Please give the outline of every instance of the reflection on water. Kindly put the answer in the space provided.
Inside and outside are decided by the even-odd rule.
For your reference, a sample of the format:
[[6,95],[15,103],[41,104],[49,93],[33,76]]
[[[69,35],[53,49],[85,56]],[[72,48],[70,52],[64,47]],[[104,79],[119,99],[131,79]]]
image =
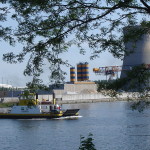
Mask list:
[[150,110],[148,109],[144,110],[141,114],[137,111],[132,111],[128,102],[104,102],[102,103],[87,103],[81,104],[67,105],[63,105],[64,108],[79,108],[81,117],[73,119],[62,119],[52,120],[46,119],[26,120],[14,120],[4,119],[0,120],[1,124],[0,138],[1,148],[3,150],[19,150],[23,149],[28,150],[77,150],[79,146],[80,142],[80,135],[87,136],[89,132],[93,133],[94,141],[97,150],[150,150]]

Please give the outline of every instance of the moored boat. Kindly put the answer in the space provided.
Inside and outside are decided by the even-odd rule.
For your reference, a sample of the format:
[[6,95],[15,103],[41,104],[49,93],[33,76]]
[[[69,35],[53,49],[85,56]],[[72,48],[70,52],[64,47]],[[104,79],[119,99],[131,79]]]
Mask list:
[[48,101],[40,102],[38,100],[35,94],[31,93],[25,94],[26,93],[19,95],[19,102],[17,105],[13,106],[9,112],[5,113],[0,113],[0,119],[25,119],[42,118],[50,119],[53,118],[57,118],[69,116],[78,116],[78,113],[79,109],[71,109],[63,110],[59,105],[55,103],[55,99],[54,98],[52,103]]

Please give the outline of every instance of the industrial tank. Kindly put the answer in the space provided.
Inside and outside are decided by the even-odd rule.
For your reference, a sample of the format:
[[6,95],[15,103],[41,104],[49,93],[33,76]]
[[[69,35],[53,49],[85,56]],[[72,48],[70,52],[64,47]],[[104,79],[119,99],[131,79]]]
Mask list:
[[85,63],[81,63],[77,64],[77,80],[80,81],[85,81],[89,80],[89,65],[86,61]]
[[76,78],[75,67],[71,67],[70,70],[70,82],[75,82],[76,80]]
[[77,81],[83,81],[82,74],[82,63],[78,63],[80,64],[77,64]]
[[[130,41],[125,43],[125,48],[128,53],[129,51],[129,55],[125,55],[123,61],[123,65],[121,74],[121,78],[125,77],[126,75],[125,70],[131,70],[133,66],[137,66],[143,64],[150,64],[150,35],[147,31],[147,33],[144,33],[141,37],[140,36],[136,42],[130,40]],[[131,27],[136,33],[136,29],[138,31],[140,27],[142,30],[142,27],[138,26],[134,26],[136,27]],[[124,28],[124,34],[126,34],[130,31],[128,27]],[[130,34],[132,33],[131,31]],[[132,51],[134,52],[131,52]]]
[[82,75],[83,81],[89,80],[89,65],[86,61],[83,65],[82,63]]

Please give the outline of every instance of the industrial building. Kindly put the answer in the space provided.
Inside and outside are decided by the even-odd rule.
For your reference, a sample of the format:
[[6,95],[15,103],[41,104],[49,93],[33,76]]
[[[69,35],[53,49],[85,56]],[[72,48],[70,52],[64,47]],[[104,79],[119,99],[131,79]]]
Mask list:
[[58,88],[53,90],[56,98],[60,99],[63,96],[61,95],[73,94],[71,95],[76,94],[84,94],[97,93],[97,85],[93,82],[89,80],[89,64],[86,62],[82,63],[78,63],[77,66],[78,67],[71,67],[70,70],[70,82],[65,83],[65,84],[58,89]]
[[8,84],[0,84],[0,88],[13,88],[13,86]]
[[[132,70],[133,67],[136,66],[144,64],[149,68],[150,68],[150,32],[145,32],[145,33],[136,39],[130,40],[129,41],[125,43],[125,49],[127,53],[127,55],[125,55],[123,61],[123,65],[121,66],[104,66],[97,68],[93,68],[93,72],[96,74],[101,75],[105,75],[107,80],[111,79],[116,76],[118,79],[118,73],[121,72],[120,78],[122,78],[126,77],[126,72],[130,70]],[[136,32],[132,34],[136,34],[139,30],[140,28],[142,31],[142,27],[138,26],[134,26],[136,27],[128,27],[124,28],[124,34],[128,34],[128,32],[130,32],[131,36],[133,31]],[[106,77],[109,76],[109,78]]]

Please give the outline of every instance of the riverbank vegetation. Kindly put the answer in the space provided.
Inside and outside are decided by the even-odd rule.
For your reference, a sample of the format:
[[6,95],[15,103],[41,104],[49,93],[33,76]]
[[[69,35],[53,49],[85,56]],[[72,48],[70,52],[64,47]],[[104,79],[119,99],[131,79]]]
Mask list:
[[6,103],[0,103],[0,108],[4,108],[11,107],[17,104],[16,102],[8,102]]
[[148,93],[150,89],[150,81],[149,83],[150,73],[149,68],[144,64],[141,65],[132,67],[133,68],[129,71],[124,71],[125,74],[126,72],[126,77],[117,79],[116,80],[100,81],[96,81],[96,82],[98,86],[98,91],[109,90],[113,90],[120,93],[121,92],[139,92],[141,97],[145,95],[145,97],[149,96]]
[[140,111],[144,110],[144,108],[150,105],[150,71],[148,66],[144,64],[141,65],[132,67],[132,69],[124,72],[127,75],[123,78],[120,78],[115,80],[101,81],[96,81],[98,87],[98,91],[104,94],[104,95],[108,95],[112,97],[116,97],[117,99],[117,96],[122,94],[126,92],[126,94],[128,93],[133,95],[131,96],[139,101],[133,103],[132,108],[133,110],[137,109]]

